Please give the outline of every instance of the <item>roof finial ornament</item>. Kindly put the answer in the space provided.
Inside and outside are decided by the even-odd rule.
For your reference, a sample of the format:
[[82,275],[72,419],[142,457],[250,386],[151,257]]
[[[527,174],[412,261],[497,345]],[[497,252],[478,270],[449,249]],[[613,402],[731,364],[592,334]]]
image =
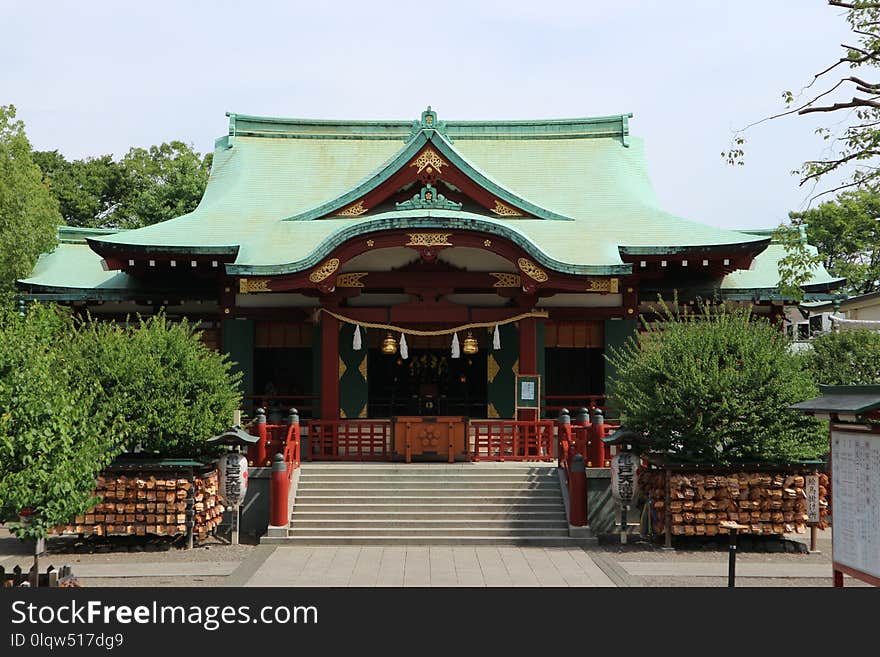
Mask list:
[[446,126],[444,122],[438,120],[436,111],[435,113],[429,104],[424,112],[421,113],[421,119],[413,122],[412,129],[410,135],[410,139],[421,131],[426,130],[436,131],[448,139],[446,132]]
[[434,187],[428,183],[420,191],[409,200],[396,204],[397,210],[432,209],[455,210],[460,210],[463,204],[449,200]]

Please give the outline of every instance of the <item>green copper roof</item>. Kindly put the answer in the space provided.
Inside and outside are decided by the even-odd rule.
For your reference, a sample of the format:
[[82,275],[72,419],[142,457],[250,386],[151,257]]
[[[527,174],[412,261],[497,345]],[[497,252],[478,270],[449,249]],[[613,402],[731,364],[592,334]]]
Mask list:
[[555,220],[571,220],[569,218],[547,210],[507,189],[498,183],[460,155],[440,133],[432,129],[424,129],[418,131],[397,154],[346,192],[322,204],[290,218],[290,220],[303,221],[321,218],[343,208],[350,203],[367,194],[387,180],[417,154],[421,148],[430,143],[448,160],[470,178],[499,198],[529,213],[537,218]]
[[[780,282],[779,261],[786,255],[785,246],[773,243],[753,260],[751,267],[747,270],[738,270],[727,275],[722,282],[721,288],[722,292],[732,292],[736,290],[768,290],[777,288]],[[810,278],[802,287],[809,292],[811,288],[817,291],[825,291],[839,287],[844,283],[845,279],[832,277],[823,265],[819,265],[812,270]],[[807,245],[808,250],[813,254],[819,253],[813,245]]]
[[102,267],[102,258],[88,247],[84,240],[80,244],[62,241],[53,252],[40,256],[30,277],[20,280],[19,284],[38,286],[46,288],[98,289],[126,290],[131,288],[132,282],[128,275],[117,271],[105,271]]
[[[609,248],[608,242],[582,243],[580,250],[585,263],[598,262],[602,264],[573,264],[564,258],[571,253],[570,238],[566,231],[559,230],[557,222],[537,221],[506,222],[496,218],[455,210],[419,210],[384,211],[368,221],[354,221],[343,219],[331,219],[300,223],[280,222],[264,234],[247,242],[239,253],[236,263],[227,265],[227,272],[234,275],[273,275],[305,270],[316,265],[335,248],[350,239],[376,231],[405,228],[470,230],[484,232],[507,239],[521,247],[540,263],[552,269],[567,273],[587,275],[613,274],[622,275],[631,272],[631,266],[619,261],[616,251]],[[306,254],[302,260],[279,264],[274,262],[272,245],[278,242],[286,242],[294,239],[298,241],[297,253]],[[610,249],[602,254],[601,248]]]
[[[421,121],[325,121],[263,118],[231,114],[229,135],[217,140],[209,183],[198,207],[189,214],[151,226],[110,235],[90,235],[93,244],[119,245],[124,248],[185,252],[189,250],[237,252],[235,263],[226,266],[229,272],[292,271],[313,265],[331,244],[387,225],[428,226],[479,225],[493,233],[511,235],[547,266],[561,271],[628,272],[620,253],[673,253],[681,248],[705,248],[744,245],[760,250],[767,238],[718,228],[673,216],[660,207],[648,177],[642,140],[629,137],[628,115],[595,118],[536,121],[437,121],[431,130],[425,128],[425,112]],[[451,160],[492,191],[538,217],[568,219],[561,221],[418,210],[364,215],[354,218],[313,219],[313,211],[348,198],[391,163],[396,163],[420,140],[430,140]],[[43,261],[41,272],[45,278],[47,267],[61,261],[61,256]],[[107,271],[89,274],[94,280],[106,281]]]

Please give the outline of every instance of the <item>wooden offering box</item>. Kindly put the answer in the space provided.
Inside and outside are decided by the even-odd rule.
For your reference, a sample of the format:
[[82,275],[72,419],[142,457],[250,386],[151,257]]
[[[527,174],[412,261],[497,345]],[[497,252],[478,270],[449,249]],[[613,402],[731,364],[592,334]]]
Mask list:
[[446,416],[407,416],[392,418],[395,456],[411,463],[414,456],[422,460],[443,460],[454,462],[457,456],[465,457],[465,440],[467,432],[467,421],[466,417]]

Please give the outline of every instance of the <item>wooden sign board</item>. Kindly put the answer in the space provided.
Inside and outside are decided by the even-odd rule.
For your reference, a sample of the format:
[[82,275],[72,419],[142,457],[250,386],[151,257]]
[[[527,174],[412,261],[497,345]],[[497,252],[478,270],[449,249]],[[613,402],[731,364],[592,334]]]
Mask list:
[[806,496],[807,514],[807,522],[812,523],[818,523],[820,520],[819,489],[819,475],[810,475],[805,477],[805,482],[804,491]]
[[877,501],[880,497],[880,435],[851,426],[832,425],[831,452],[832,470],[833,516],[832,548],[834,569],[875,585],[880,585],[880,516],[877,512]]
[[541,391],[541,375],[526,375],[516,374],[516,389],[515,393],[516,409],[518,411],[522,409],[540,409]]

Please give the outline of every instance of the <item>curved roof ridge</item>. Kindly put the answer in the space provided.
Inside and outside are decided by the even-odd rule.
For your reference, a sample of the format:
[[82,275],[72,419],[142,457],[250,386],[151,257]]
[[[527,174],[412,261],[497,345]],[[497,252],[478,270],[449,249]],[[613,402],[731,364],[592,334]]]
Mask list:
[[[446,132],[450,138],[477,139],[618,137],[626,146],[629,133],[629,122],[632,112],[606,116],[538,119],[470,120],[444,120]],[[228,135],[281,138],[409,139],[418,120],[358,120],[291,118],[251,115],[227,112],[229,119]]]
[[512,191],[484,172],[456,150],[452,144],[438,130],[427,128],[418,131],[398,152],[352,187],[333,198],[298,214],[284,218],[285,221],[308,221],[324,217],[353,203],[378,187],[403,167],[429,142],[456,167],[476,183],[503,201],[519,208],[539,219],[563,221],[573,221],[572,218],[548,209]]

